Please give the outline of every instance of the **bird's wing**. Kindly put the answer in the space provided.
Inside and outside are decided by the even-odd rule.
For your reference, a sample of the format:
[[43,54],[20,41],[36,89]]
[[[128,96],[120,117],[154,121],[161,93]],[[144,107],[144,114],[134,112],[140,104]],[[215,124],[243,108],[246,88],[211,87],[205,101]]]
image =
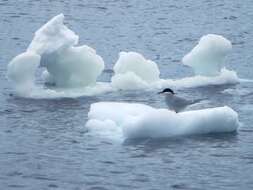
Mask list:
[[196,99],[191,101],[193,102],[190,104],[195,104],[200,102],[206,99]]
[[188,100],[180,97],[175,97],[174,103],[178,106],[186,106],[192,103],[191,102],[191,101]]

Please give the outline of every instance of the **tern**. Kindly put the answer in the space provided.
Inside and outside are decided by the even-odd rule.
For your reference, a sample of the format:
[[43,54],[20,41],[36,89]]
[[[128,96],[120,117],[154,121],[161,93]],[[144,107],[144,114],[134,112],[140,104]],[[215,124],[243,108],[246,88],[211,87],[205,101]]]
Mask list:
[[174,110],[177,113],[183,110],[188,106],[198,103],[204,99],[188,100],[183,98],[176,95],[173,90],[169,88],[165,88],[164,90],[158,93],[159,94],[161,94],[165,96],[165,101],[170,110]]

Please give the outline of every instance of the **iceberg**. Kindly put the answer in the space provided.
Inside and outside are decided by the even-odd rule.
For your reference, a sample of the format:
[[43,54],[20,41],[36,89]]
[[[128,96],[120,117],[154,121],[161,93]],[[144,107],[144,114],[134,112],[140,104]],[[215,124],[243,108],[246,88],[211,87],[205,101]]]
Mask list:
[[26,51],[11,60],[8,66],[8,72],[7,74],[10,81],[14,83],[15,88],[20,90],[25,91],[28,83],[33,87],[30,91],[30,95],[27,96],[34,96],[31,94],[40,94],[33,91],[38,89],[44,98],[50,89],[47,88],[43,96],[43,89],[42,89],[35,85],[35,73],[39,66],[45,69],[40,77],[44,79],[46,84],[50,84],[51,86],[55,86],[55,90],[50,90],[54,93],[57,93],[61,88],[59,96],[63,94],[64,89],[77,88],[82,89],[84,94],[90,93],[84,87],[89,87],[97,86],[97,78],[102,72],[104,68],[104,60],[98,55],[97,55],[95,50],[90,47],[85,45],[77,46],[79,37],[64,24],[64,15],[60,14],[53,18],[35,32],[35,36]]
[[150,60],[145,59],[144,56],[136,52],[120,52],[119,57],[119,58],[114,66],[113,71],[114,69],[114,77],[113,75],[111,79],[112,83],[112,86],[119,89],[126,89],[128,90],[146,88],[150,86],[150,84],[151,84],[160,80],[159,76],[160,72],[157,64],[154,62]]
[[232,47],[232,45],[230,41],[223,37],[219,35],[212,34],[208,34],[208,35],[203,36],[195,47],[187,54],[183,57],[182,62],[186,65],[192,67],[196,75],[211,76],[215,76],[219,75],[222,68],[224,68],[224,63],[226,55],[231,51]]
[[32,52],[25,52],[20,54],[13,59],[11,61],[8,65],[8,67],[7,74],[9,78],[15,85],[16,90],[18,93],[23,95],[29,93],[35,86],[35,76],[36,70],[39,66],[41,57],[37,54]]
[[27,51],[32,51],[40,55],[45,54],[43,53],[48,54],[56,51],[60,49],[63,49],[71,47],[77,45],[79,40],[79,36],[77,35],[71,30],[66,26],[64,24],[64,15],[62,14],[58,14],[60,15],[55,16],[35,32],[35,35],[32,41],[27,49]]
[[169,87],[174,89],[183,88],[191,88],[209,85],[235,84],[241,81],[237,76],[236,72],[227,70],[224,65],[225,57],[232,47],[230,41],[219,35],[210,34],[202,37],[196,47],[183,58],[183,64],[187,65],[193,68],[195,72],[195,76],[179,79],[164,79],[160,78],[160,71],[158,65],[154,61],[147,59],[139,53],[135,52],[120,52],[119,57],[113,68],[114,74],[111,78],[111,82],[98,82],[97,79],[103,72],[105,65],[102,57],[98,55],[94,49],[86,45],[78,45],[79,41],[79,36],[64,24],[64,14],[59,14],[50,20],[35,32],[34,37],[26,51],[13,58],[8,65],[7,76],[13,85],[17,95],[24,97],[35,98],[52,98],[69,97],[90,96],[112,91],[123,90],[156,90]]
[[238,115],[234,110],[227,106],[211,108],[201,110],[187,111],[178,113],[165,109],[157,109],[144,104],[115,102],[99,102],[91,105],[86,126],[91,133],[99,134],[111,138],[127,139],[142,138],[166,138],[175,136],[216,133],[224,133],[236,131],[239,126]]
[[111,83],[114,88],[118,89],[127,90],[146,89],[151,90],[169,87],[174,88],[192,88],[213,85],[236,84],[241,81],[238,77],[235,71],[231,71],[225,68],[225,58],[232,48],[231,42],[222,36],[213,34],[209,34],[202,37],[196,47],[195,47],[186,55],[182,58],[182,63],[190,67],[194,70],[195,75],[193,76],[180,79],[164,79],[160,78],[160,73],[157,63],[147,59],[142,55],[136,52],[121,52],[117,61],[114,67],[114,75],[112,76]]

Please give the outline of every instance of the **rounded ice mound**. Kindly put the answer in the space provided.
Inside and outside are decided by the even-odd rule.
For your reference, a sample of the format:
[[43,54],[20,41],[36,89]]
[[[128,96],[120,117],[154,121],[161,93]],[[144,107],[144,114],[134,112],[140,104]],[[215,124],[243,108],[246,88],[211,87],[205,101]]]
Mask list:
[[108,102],[102,102],[98,103],[92,104],[88,115],[89,120],[86,125],[90,132],[97,133],[101,135],[106,134],[105,136],[107,137],[128,139],[135,138],[160,138],[184,135],[201,134],[216,133],[231,132],[236,131],[239,126],[238,115],[236,112],[227,106],[200,110],[182,112],[178,114],[166,109],[157,109],[143,104]]
[[35,76],[35,72],[40,62],[40,56],[32,52],[26,52],[20,54],[11,60],[11,61],[8,65],[8,69],[7,74],[9,78],[13,82],[17,84],[20,83],[28,83],[33,84]]
[[160,78],[159,79],[160,72],[158,67],[156,63],[150,60],[145,59],[141,54],[134,52],[120,52],[119,57],[113,69],[115,74],[111,79],[112,83],[112,87],[113,86],[119,89],[135,89],[144,88],[148,86],[152,83],[157,82]]
[[216,76],[219,75],[221,70],[224,66],[224,62],[225,58],[228,53],[232,48],[232,45],[230,41],[223,37],[219,35],[212,34],[208,34],[208,35],[203,36],[195,47],[188,54],[184,56],[182,60],[183,64],[187,65],[193,68],[196,75],[212,76]]
[[[60,14],[53,18],[35,32],[35,36],[27,49],[25,53],[19,55],[10,62],[8,66],[8,75],[10,79],[16,81],[16,85],[18,85],[20,89],[25,86],[23,83],[28,84],[34,84],[35,76],[35,72],[38,66],[46,68],[41,77],[44,78],[46,83],[50,83],[59,89],[81,88],[85,95],[87,91],[85,88],[89,88],[95,86],[102,86],[97,84],[96,81],[97,77],[101,74],[104,68],[104,60],[98,55],[97,55],[95,50],[85,45],[81,46],[77,46],[79,37],[74,32],[64,25],[64,15]],[[43,94],[43,90],[38,90]],[[33,91],[33,94],[39,94]],[[48,92],[44,91],[47,95]],[[60,94],[61,97],[62,92]]]
[[31,51],[35,52],[41,56],[41,61],[40,66],[45,67],[46,69],[46,76],[46,81],[55,85],[58,87],[81,87],[95,84],[97,78],[102,72],[104,68],[104,62],[102,58],[98,55],[97,55],[95,50],[85,45],[81,46],[73,46],[78,44],[78,36],[64,25],[64,16],[65,15],[61,14],[54,17],[37,31],[34,38],[26,51]]
[[40,58],[41,58],[38,54],[31,52],[26,52],[21,54],[20,54],[11,60],[11,61],[8,65],[7,75],[8,77],[14,85],[16,90],[20,93],[24,93],[25,91],[29,91],[30,89],[34,87],[35,73],[40,63]]
[[41,60],[41,66],[47,67],[46,68],[46,82],[53,84],[59,87],[80,87],[92,85],[95,85],[97,77],[101,74],[104,68],[104,63],[102,58],[96,54],[95,50],[89,47],[84,45],[85,46],[71,47],[66,49],[62,49],[57,51],[50,54],[43,54]]

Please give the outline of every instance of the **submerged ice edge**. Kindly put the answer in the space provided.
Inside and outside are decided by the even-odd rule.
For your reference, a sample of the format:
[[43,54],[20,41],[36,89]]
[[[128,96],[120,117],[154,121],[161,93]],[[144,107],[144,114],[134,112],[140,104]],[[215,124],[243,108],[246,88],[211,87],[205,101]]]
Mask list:
[[15,95],[27,98],[40,99],[67,98],[75,98],[85,96],[93,96],[111,92],[115,92],[121,90],[137,90],[154,91],[169,87],[175,89],[194,88],[212,85],[237,84],[242,81],[240,81],[235,72],[227,70],[223,71],[220,76],[213,77],[197,76],[190,77],[178,79],[160,79],[153,83],[148,84],[138,83],[134,85],[133,84],[125,86],[121,86],[115,87],[112,83],[108,82],[98,82],[94,85],[90,86],[75,88],[47,88],[42,85],[35,85],[17,86],[15,90]]
[[[85,124],[90,133],[115,140],[121,140],[137,138],[166,138],[176,136],[181,136],[198,134],[221,133],[227,133],[236,131],[240,124],[238,119],[238,115],[234,110],[227,106],[204,109],[200,110],[188,111],[178,113],[165,109],[157,109],[144,104],[115,102],[99,102],[91,105],[88,115],[88,122]],[[120,110],[116,112],[115,110]]]
[[239,78],[239,82],[243,82],[242,83],[244,82],[247,83],[253,83],[253,79]]
[[140,89],[153,90],[165,88],[169,87],[174,89],[191,88],[201,87],[205,86],[212,85],[238,84],[240,81],[235,71],[231,71],[226,69],[227,68],[223,68],[218,76],[208,76],[196,75],[191,77],[187,77],[179,79],[158,79],[157,81],[151,82],[148,83],[138,78],[133,74],[126,74],[115,81],[112,82],[112,87],[122,90],[133,90]]
[[[152,90],[166,87],[181,88],[190,88],[208,85],[237,84],[240,80],[234,71],[230,71],[224,68],[224,61],[225,57],[232,47],[231,42],[219,35],[210,34],[202,37],[197,45],[182,60],[183,64],[191,66],[195,72],[195,76],[175,80],[171,79],[164,79],[160,78],[160,71],[157,64],[153,61],[147,59],[142,55],[136,52],[121,52],[117,61],[113,68],[114,74],[111,79],[111,82],[97,82],[97,77],[104,71],[104,60],[97,54],[95,50],[85,45],[78,46],[79,36],[67,27],[64,23],[64,14],[59,14],[50,20],[35,32],[35,35],[29,46],[25,52],[18,55],[8,64],[8,70],[7,74],[14,87],[18,96],[33,98],[48,98],[69,97],[90,96],[112,91],[121,90],[132,90],[143,89]],[[40,76],[45,82],[56,88],[36,85],[35,73],[38,67],[44,67],[45,71]]]
[[94,96],[106,93],[115,91],[115,89],[113,89],[109,83],[102,82],[98,82],[93,86],[89,86],[81,88],[73,88],[69,89],[63,88],[46,88],[42,85],[37,85],[29,88],[23,89],[25,88],[20,89],[16,89],[15,94],[16,95],[20,97],[32,99],[47,99],[68,98],[76,98],[86,96]]

